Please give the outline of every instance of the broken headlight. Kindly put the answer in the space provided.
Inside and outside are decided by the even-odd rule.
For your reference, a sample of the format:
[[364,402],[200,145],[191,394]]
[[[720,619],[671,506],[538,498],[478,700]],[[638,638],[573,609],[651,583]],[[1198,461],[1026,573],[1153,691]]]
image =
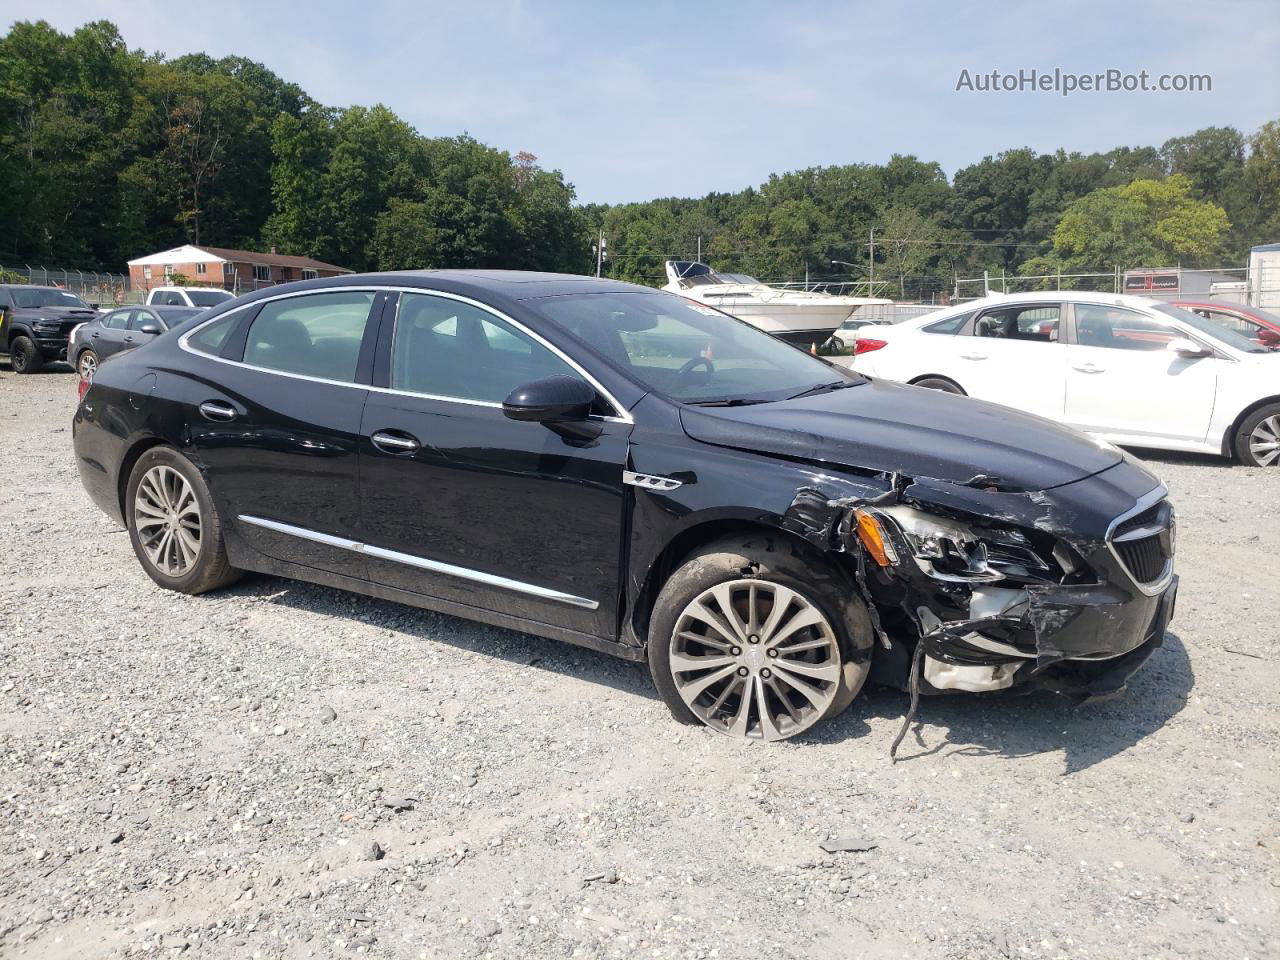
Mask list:
[[877,509],[877,514],[891,521],[899,540],[905,545],[922,571],[935,579],[968,583],[992,582],[1007,579],[1047,579],[1051,569],[1022,532],[1011,528],[984,528],[980,530],[960,521],[930,514],[912,507],[899,504]]

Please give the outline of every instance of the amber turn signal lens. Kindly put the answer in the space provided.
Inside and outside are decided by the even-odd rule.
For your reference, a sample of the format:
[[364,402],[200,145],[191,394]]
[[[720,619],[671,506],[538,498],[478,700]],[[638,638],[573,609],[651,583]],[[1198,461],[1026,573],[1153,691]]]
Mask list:
[[891,566],[897,562],[897,555],[878,518],[872,513],[858,509],[855,513],[857,532],[859,539],[877,564],[883,567]]

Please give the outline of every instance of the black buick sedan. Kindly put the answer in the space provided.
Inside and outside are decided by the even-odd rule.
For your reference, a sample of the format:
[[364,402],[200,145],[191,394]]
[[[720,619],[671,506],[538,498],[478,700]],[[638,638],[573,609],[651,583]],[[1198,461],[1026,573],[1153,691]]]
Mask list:
[[576,643],[647,665],[674,716],[737,737],[771,740],[793,736],[847,707],[868,678],[923,693],[1047,688],[1079,700],[1116,693],[1161,642],[1174,605],[1173,513],[1160,482],[1113,447],[1043,420],[979,401],[867,378],[804,353],[720,312],[668,293],[606,280],[518,272],[444,271],[351,276],[279,286],[219,308],[99,368],[74,417],[75,451],[84,486],[102,509],[126,526],[143,569],[162,587],[194,594],[227,585],[246,569],[311,581]]

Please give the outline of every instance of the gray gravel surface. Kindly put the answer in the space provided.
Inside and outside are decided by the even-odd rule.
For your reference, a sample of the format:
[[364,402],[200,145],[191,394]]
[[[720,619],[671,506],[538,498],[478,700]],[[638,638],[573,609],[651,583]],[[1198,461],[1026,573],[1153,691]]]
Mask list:
[[847,713],[797,741],[753,746],[673,723],[640,667],[565,645],[315,586],[260,576],[198,599],[161,591],[141,572],[126,538],[81,492],[70,449],[75,377],[58,371],[21,379],[0,368],[0,957],[291,957],[361,954],[390,957],[1254,958],[1277,955],[1280,831],[1276,814],[1280,635],[1274,606],[1280,523],[1280,471],[1247,470],[1208,458],[1151,455],[1179,508],[1181,604],[1166,643],[1118,702],[1076,709],[1045,694],[1009,701],[963,695],[925,701],[896,766],[887,757],[906,697],[886,690],[866,692]]

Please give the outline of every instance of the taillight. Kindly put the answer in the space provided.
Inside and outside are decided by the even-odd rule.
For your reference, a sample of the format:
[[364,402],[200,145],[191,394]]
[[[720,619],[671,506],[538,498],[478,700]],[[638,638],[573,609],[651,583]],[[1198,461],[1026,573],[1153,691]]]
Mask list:
[[854,350],[854,354],[857,355],[878,350],[886,346],[888,341],[869,338],[859,338],[855,340]]
[[80,379],[78,386],[78,400],[82,402],[91,385],[93,376],[92,370],[87,377]]

